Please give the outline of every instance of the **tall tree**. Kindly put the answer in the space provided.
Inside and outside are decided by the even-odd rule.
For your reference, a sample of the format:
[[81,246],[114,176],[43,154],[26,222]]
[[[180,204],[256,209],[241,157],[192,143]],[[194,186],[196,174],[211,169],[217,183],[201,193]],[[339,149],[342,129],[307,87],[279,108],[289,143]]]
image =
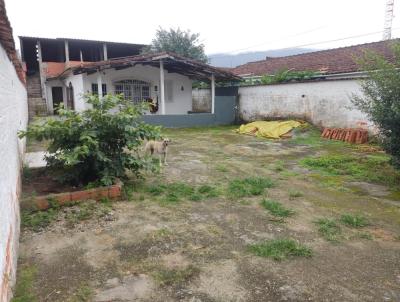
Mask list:
[[392,44],[394,60],[390,62],[380,55],[372,52],[367,52],[358,62],[362,68],[369,76],[361,82],[361,86],[363,95],[354,95],[352,99],[353,104],[360,110],[368,115],[369,117],[379,129],[382,136],[383,147],[392,157],[392,161],[395,166],[400,167],[400,68],[400,43]]
[[175,52],[176,53],[183,56],[201,61],[207,63],[208,59],[204,51],[204,45],[200,43],[199,38],[200,34],[196,33],[193,33],[189,30],[183,31],[179,28],[166,30],[160,27],[157,31],[156,35],[151,44],[143,49],[143,53],[153,53],[165,51]]

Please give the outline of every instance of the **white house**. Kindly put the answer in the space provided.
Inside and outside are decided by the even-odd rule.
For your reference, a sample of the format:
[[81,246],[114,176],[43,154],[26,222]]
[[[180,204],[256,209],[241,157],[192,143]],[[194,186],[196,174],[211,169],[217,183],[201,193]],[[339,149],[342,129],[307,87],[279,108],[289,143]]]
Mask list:
[[[172,114],[189,114],[192,110],[192,80],[210,81],[213,93],[212,102],[214,104],[215,94],[215,81],[228,81],[238,79],[238,77],[227,71],[190,59],[172,53],[164,52],[155,54],[138,55],[95,62],[79,64],[68,68],[56,76],[46,79],[45,85],[48,104],[52,110],[56,104],[61,99],[66,107],[79,111],[85,110],[88,105],[84,101],[84,94],[89,93],[96,93],[103,96],[107,93],[123,94],[125,98],[135,103],[146,101],[156,104],[153,114],[165,115]],[[59,87],[60,95],[54,95],[55,87]],[[211,113],[214,113],[214,106],[212,106]]]

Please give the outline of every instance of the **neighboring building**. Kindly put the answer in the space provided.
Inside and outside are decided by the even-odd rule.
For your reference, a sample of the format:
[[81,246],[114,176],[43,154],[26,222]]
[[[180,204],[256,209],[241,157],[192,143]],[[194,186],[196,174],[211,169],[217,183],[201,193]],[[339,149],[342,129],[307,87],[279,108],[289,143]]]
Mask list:
[[61,86],[57,86],[49,90],[46,85],[47,79],[57,76],[65,70],[73,66],[79,66],[91,62],[96,62],[115,58],[135,55],[139,54],[142,49],[145,45],[139,44],[120,43],[112,42],[64,38],[49,39],[49,38],[30,37],[20,36],[21,58],[25,66],[27,82],[29,109],[30,116],[53,113],[53,103],[65,102],[66,94],[66,87]]
[[[53,109],[56,102],[63,102],[66,107],[79,111],[86,109],[88,104],[84,102],[84,93],[95,93],[101,95],[108,93],[123,94],[125,98],[135,103],[139,103],[143,101],[151,102],[156,105],[151,114],[189,114],[192,110],[192,80],[211,81],[211,86],[215,88],[215,81],[225,81],[238,80],[239,78],[227,71],[213,67],[195,60],[189,59],[173,53],[163,52],[161,53],[131,56],[97,62],[80,64],[66,69],[56,75],[47,77],[45,84],[47,91],[48,106]],[[59,99],[54,98],[56,89],[60,90]],[[210,113],[215,113],[213,105]],[[212,104],[215,98],[212,97]]]
[[318,51],[295,55],[273,58],[269,57],[264,60],[247,63],[230,69],[234,74],[244,77],[260,77],[264,75],[272,75],[282,70],[305,71],[314,71],[320,74],[318,78],[322,77],[327,79],[336,78],[353,78],[360,75],[359,68],[357,64],[356,59],[363,55],[367,51],[372,51],[380,54],[389,60],[393,60],[393,54],[390,48],[391,43],[400,42],[400,39],[388,40],[345,47]]
[[247,85],[239,87],[239,113],[241,120],[250,121],[262,119],[291,118],[305,119],[322,127],[363,127],[375,132],[375,127],[368,117],[353,106],[351,99],[353,95],[362,95],[360,80],[367,76],[365,72],[360,71],[356,61],[365,51],[373,51],[382,55],[391,62],[394,58],[390,45],[394,42],[400,42],[400,39],[383,41],[289,56],[273,58],[255,62],[251,62],[231,69],[233,73],[256,82],[264,75],[272,75],[282,70],[307,71],[318,72],[310,80],[302,81],[293,81],[269,85],[264,85],[260,83],[256,85]]
[[20,37],[22,58],[26,68],[30,112],[30,116],[55,113],[54,108],[62,102],[66,107],[80,111],[88,108],[83,97],[85,93],[94,93],[103,94],[110,93],[123,94],[128,99],[135,103],[145,101],[157,103],[152,113],[157,114],[186,114],[192,111],[192,80],[209,81],[215,89],[215,81],[230,81],[240,79],[230,72],[193,60],[171,53],[163,53],[143,55],[139,54],[144,45],[70,39],[50,39],[26,37]]

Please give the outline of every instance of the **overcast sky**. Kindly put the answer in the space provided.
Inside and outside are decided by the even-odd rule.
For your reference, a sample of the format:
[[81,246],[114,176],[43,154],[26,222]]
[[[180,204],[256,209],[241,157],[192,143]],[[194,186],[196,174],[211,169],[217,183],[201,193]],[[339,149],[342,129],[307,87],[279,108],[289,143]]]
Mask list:
[[[380,40],[382,36],[386,0],[286,0],[240,1],[204,0],[200,1],[168,0],[163,1],[97,0],[6,0],[6,8],[16,37],[20,35],[55,38],[62,37],[137,43],[149,43],[154,36],[156,29],[160,26],[164,28],[177,27],[199,33],[207,54],[222,52],[235,53],[246,51],[267,50],[300,46],[320,49],[350,45]],[[392,37],[400,36],[400,1],[395,4]],[[319,42],[366,34],[374,32],[380,33],[335,42],[325,43]]]

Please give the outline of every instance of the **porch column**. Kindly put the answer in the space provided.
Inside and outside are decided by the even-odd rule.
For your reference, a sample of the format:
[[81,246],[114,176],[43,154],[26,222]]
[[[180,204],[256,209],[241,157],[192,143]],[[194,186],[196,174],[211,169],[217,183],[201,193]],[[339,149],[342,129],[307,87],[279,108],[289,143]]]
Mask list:
[[68,64],[70,60],[69,55],[69,48],[68,41],[66,41],[64,42],[65,50],[65,62]]
[[161,107],[161,114],[164,115],[165,115],[165,100],[164,77],[164,67],[163,62],[160,58],[160,89]]
[[102,78],[101,73],[99,70],[97,78],[98,92],[98,96],[100,99],[103,95],[102,94]]
[[215,77],[213,73],[211,76],[211,113],[214,114],[215,112]]
[[103,45],[103,60],[108,60],[107,46],[105,42]]

